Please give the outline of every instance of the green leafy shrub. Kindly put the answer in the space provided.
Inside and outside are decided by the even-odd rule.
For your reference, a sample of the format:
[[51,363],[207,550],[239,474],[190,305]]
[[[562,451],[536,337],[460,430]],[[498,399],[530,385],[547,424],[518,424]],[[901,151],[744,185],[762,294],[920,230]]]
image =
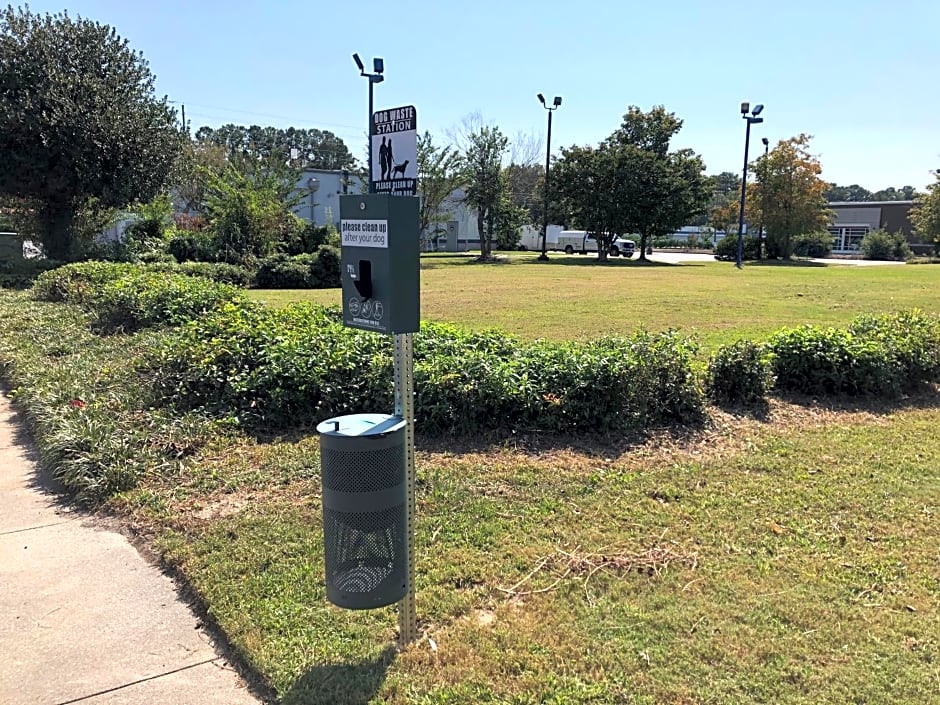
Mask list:
[[[664,423],[693,421],[702,414],[703,400],[690,365],[695,345],[672,334],[641,334],[631,338],[612,338],[580,344],[527,343],[496,332],[470,333],[451,326],[426,323],[415,342],[416,415],[421,432],[433,435],[528,428],[577,432],[604,432]],[[392,402],[392,354],[389,338],[342,327],[337,311],[296,304],[280,310],[228,306],[184,325],[176,336],[156,353],[150,365],[154,384],[167,399],[176,399],[186,407],[207,407],[225,415],[235,413],[247,423],[282,425],[304,423],[336,414],[389,408]]]
[[246,303],[244,295],[239,289],[204,278],[150,271],[138,271],[103,284],[98,295],[88,298],[83,302],[86,309],[92,314],[95,324],[103,330],[115,330],[132,331],[142,328],[164,325],[177,325],[196,317],[204,315],[228,303]]
[[323,245],[317,251],[311,266],[311,272],[314,283],[314,288],[339,288],[341,284],[341,255],[339,247],[331,245]]
[[90,262],[73,263],[45,272],[37,277],[32,288],[32,295],[35,299],[55,302],[82,303],[98,294],[105,283],[115,280],[136,270],[135,265],[127,263],[88,261]]
[[891,233],[884,230],[877,230],[868,233],[863,237],[860,248],[863,259],[891,261],[904,261],[912,256],[911,250],[902,232]]
[[258,288],[269,289],[297,289],[336,288],[340,286],[340,251],[336,247],[325,245],[312,254],[303,254],[290,257],[282,254],[269,257],[262,261],[255,276],[255,284]]
[[315,253],[322,245],[340,246],[340,239],[338,231],[333,225],[321,226],[304,222],[302,226],[287,234],[281,244],[283,252],[289,256]]
[[778,388],[812,394],[834,394],[895,396],[922,383],[940,380],[940,323],[937,318],[915,311],[877,317],[859,317],[846,330],[808,326],[777,332],[768,344],[773,352],[773,364]]
[[219,260],[218,251],[215,242],[211,233],[204,231],[182,231],[170,239],[167,245],[168,252],[179,262],[195,261],[200,262],[215,262]]
[[[718,259],[728,261],[736,261],[737,257],[737,234],[730,234],[725,236],[717,242],[714,248],[714,256]],[[746,236],[743,239],[742,260],[754,260],[758,259],[758,240],[756,237]]]
[[765,400],[773,384],[773,374],[763,346],[748,340],[741,340],[729,345],[720,347],[710,359],[706,370],[705,391],[710,400],[718,404],[752,404]]
[[819,258],[825,258],[831,256],[833,241],[833,236],[827,231],[818,231],[820,232],[806,233],[798,235],[793,238],[793,254],[800,257]]
[[179,264],[176,271],[191,276],[201,276],[218,282],[246,288],[252,283],[253,275],[247,268],[220,262],[196,262],[192,261]]

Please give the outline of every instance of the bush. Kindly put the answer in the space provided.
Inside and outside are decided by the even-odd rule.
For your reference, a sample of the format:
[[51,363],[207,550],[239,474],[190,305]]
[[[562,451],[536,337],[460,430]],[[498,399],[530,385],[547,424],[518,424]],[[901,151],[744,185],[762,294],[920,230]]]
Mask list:
[[904,261],[912,256],[911,250],[903,234],[899,232],[891,233],[884,230],[871,231],[863,237],[860,248],[863,258],[870,260]]
[[[581,344],[526,343],[499,333],[469,333],[449,325],[425,324],[415,346],[416,416],[419,430],[426,434],[475,433],[516,429],[599,433],[673,422],[686,423],[701,417],[703,399],[692,372],[691,359],[695,345],[672,334],[642,334],[629,338],[610,338]],[[245,423],[283,426],[309,422],[336,414],[389,408],[392,403],[392,342],[386,337],[343,328],[336,311],[305,305],[294,305],[277,311],[229,306],[183,326],[178,335],[156,352],[150,366],[154,385],[166,397],[189,407],[207,407],[223,414],[237,414]]]
[[940,321],[916,311],[875,317],[858,317],[847,330],[807,326],[778,332],[770,340],[777,388],[811,394],[880,395],[894,397],[925,382],[940,381]]
[[[737,261],[737,235],[725,235],[722,239],[717,242],[714,248],[714,255],[716,259],[728,261]],[[758,240],[756,237],[746,236],[743,239],[743,245],[742,260],[754,260],[758,259]]]
[[339,247],[331,245],[323,245],[316,251],[316,256],[311,265],[311,271],[314,283],[314,288],[339,288],[341,284],[341,253]]
[[795,236],[793,239],[793,254],[800,257],[819,258],[825,258],[831,255],[833,242],[833,236],[827,231],[818,231],[820,232],[807,233]]
[[220,262],[183,262],[176,268],[181,274],[204,277],[214,281],[241,287],[247,287],[251,284],[253,277],[251,271],[244,267]]
[[199,316],[205,315],[227,303],[243,303],[247,301],[239,289],[204,278],[150,271],[137,271],[103,284],[98,295],[85,299],[84,306],[92,315],[96,326],[107,331],[133,331],[142,328],[164,325],[178,325]]
[[169,252],[179,262],[195,261],[200,262],[215,262],[219,259],[216,245],[211,234],[207,232],[197,231],[182,232],[170,239],[167,247]]
[[258,288],[269,289],[301,289],[334,288],[341,286],[340,275],[340,251],[336,247],[323,245],[313,254],[304,254],[291,257],[284,255],[277,255],[263,260],[255,276],[255,284]]
[[115,280],[136,270],[137,266],[127,263],[89,261],[70,264],[48,271],[37,277],[31,291],[33,298],[40,300],[81,304],[97,295],[105,283]]
[[321,246],[328,245],[339,247],[340,243],[339,232],[332,226],[320,226],[310,223],[303,223],[303,226],[288,234],[281,245],[285,254],[292,256],[303,254],[311,254],[317,251]]
[[720,347],[710,359],[706,370],[705,391],[710,400],[718,404],[752,404],[765,400],[773,384],[773,374],[763,346],[747,340],[741,340],[729,345]]

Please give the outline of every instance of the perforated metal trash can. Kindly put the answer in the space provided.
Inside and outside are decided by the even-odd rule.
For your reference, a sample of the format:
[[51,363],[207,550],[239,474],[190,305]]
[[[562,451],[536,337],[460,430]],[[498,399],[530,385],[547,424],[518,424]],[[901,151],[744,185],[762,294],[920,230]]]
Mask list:
[[402,599],[406,592],[406,494],[405,421],[399,417],[380,414],[357,414],[333,418],[319,424],[316,429],[320,434],[325,565],[327,598],[336,605],[352,609],[370,609],[392,604]]

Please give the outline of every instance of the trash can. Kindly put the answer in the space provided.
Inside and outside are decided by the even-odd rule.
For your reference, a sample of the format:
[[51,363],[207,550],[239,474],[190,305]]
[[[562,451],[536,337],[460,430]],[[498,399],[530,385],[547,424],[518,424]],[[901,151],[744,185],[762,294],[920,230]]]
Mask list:
[[322,502],[327,599],[338,606],[351,609],[369,609],[390,605],[402,599],[406,592],[406,474],[405,421],[399,417],[380,414],[355,414],[328,419],[316,427],[320,435]]

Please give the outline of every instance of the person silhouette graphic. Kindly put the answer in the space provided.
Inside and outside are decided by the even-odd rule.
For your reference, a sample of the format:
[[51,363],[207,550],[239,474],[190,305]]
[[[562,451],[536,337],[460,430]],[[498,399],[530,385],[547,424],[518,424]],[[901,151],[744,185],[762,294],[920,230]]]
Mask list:
[[394,166],[394,161],[392,147],[392,141],[389,137],[386,151],[387,161],[387,178],[391,180]]
[[390,172],[391,167],[389,155],[389,149],[386,143],[386,139],[383,135],[381,145],[379,149],[379,156],[381,171],[380,176],[380,180],[385,180],[388,172]]

